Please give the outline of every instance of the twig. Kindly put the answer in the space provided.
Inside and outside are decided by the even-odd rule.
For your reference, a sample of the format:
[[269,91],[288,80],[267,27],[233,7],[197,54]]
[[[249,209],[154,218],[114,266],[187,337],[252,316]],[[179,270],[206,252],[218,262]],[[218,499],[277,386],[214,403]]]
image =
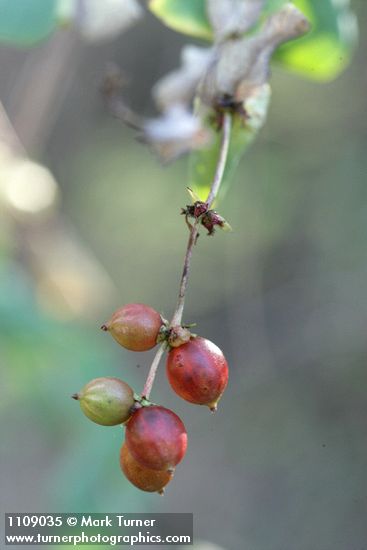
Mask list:
[[162,343],[158,349],[153,360],[146,380],[142,394],[142,397],[148,400],[149,398],[157,370],[161,359],[164,353],[166,348],[166,344]]
[[206,202],[209,208],[210,208],[214,201],[218,193],[222,180],[227,160],[230,141],[231,133],[232,121],[232,117],[230,113],[225,113],[223,118],[222,137],[219,156],[215,174]]
[[[207,198],[205,202],[209,209],[214,201],[218,193],[222,180],[228,155],[231,133],[232,121],[232,117],[230,113],[225,113],[223,118],[222,135],[219,156],[212,184]],[[181,324],[185,301],[186,291],[187,289],[193,249],[196,243],[198,235],[198,220],[195,220],[191,227],[190,233],[186,250],[182,275],[180,285],[179,295],[175,310],[170,323],[170,327],[176,326]],[[147,399],[149,398],[159,364],[166,348],[166,344],[162,344],[156,354],[151,365],[143,391],[143,396]]]
[[189,273],[191,263],[191,259],[193,251],[198,235],[198,230],[197,226],[199,221],[195,220],[190,231],[189,238],[186,250],[182,275],[181,279],[178,299],[176,307],[171,321],[169,326],[176,326],[181,324],[184,307],[185,297],[187,287],[188,283]]

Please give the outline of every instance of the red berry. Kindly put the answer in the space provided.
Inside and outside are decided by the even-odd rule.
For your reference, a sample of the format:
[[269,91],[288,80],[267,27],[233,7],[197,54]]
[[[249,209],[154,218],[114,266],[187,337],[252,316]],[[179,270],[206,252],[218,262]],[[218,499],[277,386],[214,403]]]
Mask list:
[[108,322],[101,327],[104,331],[109,331],[116,341],[125,348],[134,351],[146,351],[156,346],[158,334],[163,323],[160,314],[152,308],[143,304],[127,304],[116,311]]
[[169,483],[173,476],[173,472],[166,471],[161,471],[149,469],[143,466],[133,458],[125,442],[121,447],[120,456],[120,466],[127,479],[134,485],[143,491],[163,493],[163,488]]
[[140,408],[134,413],[128,422],[126,428],[126,443],[128,448],[134,459],[147,468],[155,470],[172,470],[182,459],[186,451],[187,445],[187,435],[185,427],[180,418],[172,411],[161,406],[154,405]]
[[228,365],[222,352],[213,342],[201,337],[192,338],[188,343],[176,348],[170,350],[167,357],[167,375],[172,388],[182,398],[192,403],[202,405],[207,405],[211,410],[215,410],[218,402],[227,385],[228,379]]

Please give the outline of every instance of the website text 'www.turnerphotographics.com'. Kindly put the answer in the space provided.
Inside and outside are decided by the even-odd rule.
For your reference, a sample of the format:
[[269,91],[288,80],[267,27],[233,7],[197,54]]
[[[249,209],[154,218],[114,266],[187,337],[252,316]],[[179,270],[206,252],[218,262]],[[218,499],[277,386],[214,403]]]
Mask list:
[[75,546],[82,545],[128,546],[141,545],[177,545],[181,546],[193,544],[193,514],[188,513],[146,514],[117,513],[93,514],[86,513],[64,514],[44,514],[6,513],[5,518],[5,545],[71,545]]

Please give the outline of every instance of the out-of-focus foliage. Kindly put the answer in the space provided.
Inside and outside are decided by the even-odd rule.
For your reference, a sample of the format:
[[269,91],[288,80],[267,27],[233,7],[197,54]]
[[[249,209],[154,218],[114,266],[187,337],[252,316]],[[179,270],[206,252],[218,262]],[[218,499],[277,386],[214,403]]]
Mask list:
[[125,30],[135,23],[142,16],[143,11],[137,0],[103,0],[103,3],[99,0],[58,0],[58,15],[59,23],[64,26],[75,26],[83,38],[91,42],[97,41],[110,40],[121,32]]
[[[83,36],[93,40],[109,38],[134,22],[142,14],[139,5],[133,0],[122,5],[119,0],[108,0],[102,3],[94,0],[80,0],[80,4],[75,0],[29,0],[22,4],[5,0],[0,0],[0,41],[21,46],[29,46],[47,37],[58,24],[76,24]],[[349,1],[340,3],[333,0],[292,0],[309,18],[313,27],[311,33],[293,43],[281,47],[277,55],[277,60],[284,68],[292,70],[306,77],[322,81],[334,78],[342,71],[349,61],[356,42],[357,26],[355,17],[349,6]],[[207,40],[213,40],[213,32],[207,16],[205,0],[150,0],[149,7],[165,24],[180,32]],[[285,4],[285,0],[266,0],[262,15],[268,15]]]
[[[309,18],[312,24],[312,31],[306,36],[279,48],[276,58],[283,68],[294,71],[305,77],[321,81],[325,81],[335,78],[345,67],[348,63],[356,43],[357,33],[357,25],[355,16],[351,9],[349,0],[337,3],[333,0],[293,0],[294,4]],[[164,21],[166,25],[186,34],[208,40],[213,40],[213,35],[206,11],[206,0],[150,0],[150,7],[154,14]],[[264,7],[264,15],[271,13],[286,3],[282,0],[268,0]]]
[[313,79],[323,81],[331,80],[340,74],[348,64],[355,48],[357,37],[357,20],[348,0],[340,2],[333,0],[293,0],[294,4],[299,7],[308,18],[312,25],[310,33],[294,42],[281,46],[276,56],[277,61],[285,68],[296,72],[303,76]]
[[56,12],[58,0],[28,0],[21,2],[14,0],[0,0],[0,41],[15,45],[26,46],[30,46],[47,37],[54,29],[56,25]]
[[149,0],[149,6],[152,12],[164,22],[168,26],[175,30],[188,35],[207,40],[212,40],[213,34],[211,26],[207,17],[205,0]]
[[[166,25],[179,32],[202,39],[212,41],[214,37],[212,28],[207,15],[206,0],[149,0],[149,6],[152,12],[163,21]],[[281,8],[288,0],[266,0],[263,11],[264,15],[269,14]]]
[[0,41],[14,46],[25,47],[34,45],[48,37],[51,33],[59,27],[65,27],[74,26],[84,39],[91,41],[109,40],[133,24],[141,17],[143,10],[136,0],[79,0],[0,0]]
[[[283,67],[317,80],[328,80],[338,75],[348,62],[356,40],[356,20],[348,2],[338,3],[331,0],[320,2],[313,0],[294,0],[294,5],[300,9],[301,14],[281,0],[266,2],[263,7],[261,2],[250,2],[246,9],[246,2],[234,2],[232,7],[237,9],[237,18],[225,11],[232,5],[226,0],[222,3],[209,0],[194,1],[172,0],[150,0],[150,9],[169,26],[184,33],[215,41],[217,45],[216,55],[205,71],[206,76],[200,81],[199,94],[209,104],[214,102],[216,98],[226,95],[242,102],[249,120],[235,121],[221,195],[225,193],[239,160],[265,121],[268,104],[268,94],[260,90],[269,76],[268,64],[272,53],[269,38],[273,20],[276,59]],[[212,111],[206,120],[206,127],[214,128],[213,138],[209,144],[203,144],[191,153],[189,178],[190,184],[204,201],[215,171],[220,143],[220,133],[214,130],[219,121],[208,121],[215,116]],[[179,79],[190,82],[190,67],[188,63],[170,76],[163,83],[171,94],[178,87]],[[299,20],[297,14],[302,18],[303,13],[311,23],[312,30],[294,41],[295,36],[302,35],[307,28],[287,35],[287,20],[291,31],[298,28]],[[271,13],[282,8],[285,15],[276,22],[274,17],[266,19]],[[232,36],[249,29],[251,33],[249,38],[244,38],[242,42]],[[249,106],[245,96],[237,97],[237,91],[242,88],[249,97]],[[200,121],[205,120],[204,111],[200,108],[196,110]],[[258,22],[261,6],[263,10],[260,20],[269,22],[262,28]],[[241,77],[236,75],[236,68],[242,71],[242,64],[244,73]],[[251,98],[252,91],[258,89],[255,98]],[[213,97],[205,99],[207,89]],[[179,89],[177,95],[185,88],[184,82]],[[247,13],[248,21],[241,21]],[[213,29],[208,37],[211,21]],[[264,45],[260,44],[264,34]],[[176,77],[177,82],[174,88],[173,83]],[[228,35],[232,38],[226,42]],[[293,17],[295,22],[292,28]]]

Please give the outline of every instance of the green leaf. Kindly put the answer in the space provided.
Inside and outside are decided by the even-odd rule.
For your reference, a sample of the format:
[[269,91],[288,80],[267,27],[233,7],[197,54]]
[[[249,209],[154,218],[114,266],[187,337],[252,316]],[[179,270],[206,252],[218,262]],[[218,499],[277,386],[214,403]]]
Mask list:
[[212,40],[213,36],[211,26],[207,17],[205,0],[149,0],[149,9],[169,27],[175,30],[189,35],[207,40]]
[[[257,95],[249,99],[246,104],[246,110],[250,118],[244,123],[242,119],[237,116],[233,118],[231,137],[228,156],[223,177],[219,198],[222,198],[227,191],[229,187],[236,169],[242,156],[255,137],[265,121],[267,113],[270,96],[270,86],[264,85],[260,90]],[[207,197],[215,172],[218,159],[221,139],[220,132],[216,132],[210,147],[193,152],[190,156],[189,165],[189,186],[194,190],[201,200],[205,201]]]
[[[206,0],[149,0],[149,9],[169,27],[179,32],[192,36],[206,40],[213,41],[213,34],[210,22],[209,22],[206,10]],[[264,7],[264,15],[267,15],[281,8],[288,0],[267,0]]]
[[357,25],[356,18],[350,7],[350,1],[337,2],[333,0],[293,0],[293,2],[310,20],[312,27],[311,31],[303,37],[288,43],[279,48],[275,55],[275,59],[281,63],[284,68],[291,70],[309,78],[321,81],[327,81],[333,79],[340,74],[349,62],[357,40]]
[[0,41],[13,45],[24,46],[30,46],[47,37],[52,31],[56,24],[56,6],[57,0],[0,0]]
[[275,12],[280,10],[285,4],[289,3],[289,0],[267,0],[265,3],[263,10],[263,15],[269,15]]

